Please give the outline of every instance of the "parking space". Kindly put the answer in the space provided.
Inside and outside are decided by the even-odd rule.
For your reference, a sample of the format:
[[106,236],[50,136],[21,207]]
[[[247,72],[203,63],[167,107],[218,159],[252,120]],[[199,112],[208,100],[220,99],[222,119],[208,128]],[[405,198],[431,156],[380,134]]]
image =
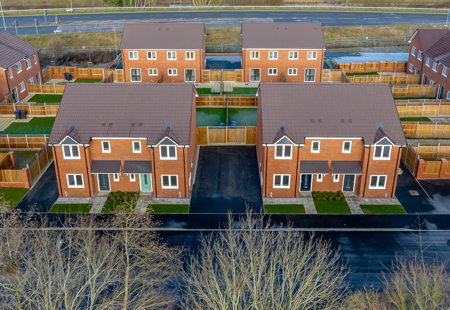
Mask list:
[[436,208],[433,213],[450,214],[450,179],[437,179],[435,180],[423,180],[419,181],[420,183],[433,201]]
[[255,146],[208,146],[201,147],[198,162],[196,179],[191,198],[190,213],[226,213],[231,210],[234,213],[245,213],[247,207],[252,209],[256,212],[263,212],[262,205],[262,197],[258,172],[256,150]]

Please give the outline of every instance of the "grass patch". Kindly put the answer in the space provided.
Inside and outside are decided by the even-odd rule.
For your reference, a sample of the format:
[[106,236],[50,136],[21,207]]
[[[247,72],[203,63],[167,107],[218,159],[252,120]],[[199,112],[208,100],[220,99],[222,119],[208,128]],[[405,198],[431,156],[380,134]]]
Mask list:
[[374,75],[380,75],[376,72],[364,72],[362,73],[346,73],[347,76],[359,76]]
[[55,117],[35,117],[28,122],[14,122],[7,128],[1,133],[5,134],[50,134],[53,124],[55,120]]
[[37,151],[14,151],[15,157],[16,157],[17,167],[19,169],[26,168],[26,166],[30,161],[37,153]]
[[[256,94],[257,90],[257,88],[251,87],[234,87],[232,92],[223,92],[223,94],[232,95],[250,95],[254,96]],[[211,88],[196,88],[198,94],[202,95],[220,94],[218,93],[213,93],[211,92]]]
[[435,97],[394,97],[394,100],[407,100],[422,99],[435,99]]
[[269,205],[264,205],[264,207],[265,213],[270,214],[305,214],[306,212],[303,204],[267,204]]
[[350,208],[345,200],[314,200],[314,203],[318,214],[351,214]]
[[30,98],[29,102],[42,103],[60,103],[62,99],[62,94],[36,94]]
[[104,213],[129,213],[133,212],[140,194],[139,192],[124,192],[119,191],[110,193],[109,194],[101,212]]
[[210,28],[206,28],[206,44],[232,44],[241,45],[241,27],[212,27]]
[[424,117],[423,116],[419,117],[401,117],[400,120],[403,121],[408,122],[406,121],[410,121],[419,122],[417,121],[424,122],[431,122],[431,121],[428,117]]
[[183,214],[188,213],[189,209],[189,205],[177,204],[149,204],[147,207],[147,213],[158,214],[158,213],[169,214],[176,214],[181,213]]
[[83,78],[79,78],[75,80],[74,83],[97,83],[101,81],[101,79],[95,79]]
[[[197,126],[201,127],[204,126],[218,126],[222,123],[225,124],[226,120],[226,108],[209,108],[198,107],[196,111]],[[236,121],[237,126],[257,126],[257,108],[229,108],[228,113],[228,122]]]
[[22,188],[16,188],[0,187],[0,212],[11,210],[15,207],[24,196],[27,193],[28,189]]
[[90,210],[92,206],[91,204],[55,204],[51,209],[49,212],[52,213],[89,213]]
[[404,208],[400,205],[360,205],[361,208],[364,214],[405,214],[407,213]]

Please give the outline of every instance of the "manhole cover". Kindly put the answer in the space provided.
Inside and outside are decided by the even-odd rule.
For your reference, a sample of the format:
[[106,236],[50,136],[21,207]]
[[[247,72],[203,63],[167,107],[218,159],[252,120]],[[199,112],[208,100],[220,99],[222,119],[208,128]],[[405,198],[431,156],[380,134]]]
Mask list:
[[410,190],[408,191],[411,196],[419,196],[419,192],[415,190]]

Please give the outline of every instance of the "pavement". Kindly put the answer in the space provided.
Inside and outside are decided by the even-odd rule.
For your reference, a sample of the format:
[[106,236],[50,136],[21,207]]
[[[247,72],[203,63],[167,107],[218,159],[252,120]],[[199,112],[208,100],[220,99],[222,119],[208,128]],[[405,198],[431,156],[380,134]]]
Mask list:
[[[57,16],[57,20],[62,23],[58,25],[54,24],[56,16],[52,15],[46,17],[42,15],[34,16],[11,16],[5,17],[5,25],[13,25],[14,20],[18,23],[17,34],[36,34],[53,33],[56,29],[60,32],[82,32],[122,30],[124,23],[137,22],[204,22],[208,27],[240,26],[241,22],[320,22],[326,26],[353,25],[409,24],[446,23],[446,14],[411,13],[367,12],[317,11],[298,11],[219,11],[188,11],[166,12],[144,12],[77,14],[62,14]],[[7,31],[16,34],[16,28],[8,26]],[[38,24],[37,30],[34,23]]]
[[7,128],[15,121],[15,117],[14,116],[10,116],[4,117],[6,116],[2,116],[1,118],[0,116],[0,132],[4,131]]

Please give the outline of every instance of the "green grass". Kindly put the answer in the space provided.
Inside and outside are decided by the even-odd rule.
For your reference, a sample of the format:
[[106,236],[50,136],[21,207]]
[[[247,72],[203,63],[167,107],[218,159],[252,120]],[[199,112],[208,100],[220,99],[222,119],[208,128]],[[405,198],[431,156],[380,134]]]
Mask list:
[[162,213],[169,214],[184,213],[182,214],[188,213],[189,209],[189,205],[177,204],[149,204],[147,207],[147,212],[150,213],[155,214]]
[[29,102],[42,103],[60,103],[62,99],[62,94],[37,94],[30,98]]
[[[197,108],[196,112],[197,126],[218,126],[222,123],[226,123],[226,108]],[[257,107],[253,108],[228,108],[228,122],[236,121],[237,126],[257,126]]]
[[380,75],[376,72],[363,72],[361,73],[346,73],[347,76],[359,76],[374,75]]
[[394,97],[394,100],[410,100],[419,99],[417,100],[424,99],[435,99],[435,97],[426,96],[424,97]]
[[55,120],[55,117],[35,117],[28,122],[14,122],[7,128],[1,133],[3,134],[50,134],[53,124]]
[[16,159],[18,169],[26,168],[26,166],[35,155],[36,155],[37,151],[14,151]]
[[[223,94],[230,95],[255,95],[257,91],[257,88],[251,87],[234,87],[232,92],[223,92]],[[211,92],[211,88],[197,88],[196,91],[197,89],[198,94],[207,94],[205,95],[214,94],[220,94],[218,93],[213,93]]]
[[28,189],[22,188],[16,188],[0,187],[0,201],[1,207],[11,210],[16,206],[26,193],[27,193]]
[[364,214],[405,214],[407,213],[404,208],[400,205],[360,205],[362,210]]
[[410,121],[419,122],[417,121],[424,122],[431,122],[431,120],[427,117],[401,117],[400,120],[403,121],[408,122],[406,121]]
[[101,79],[93,79],[83,78],[79,78],[75,80],[74,83],[97,83],[101,81]]
[[89,213],[90,210],[92,206],[91,204],[55,204],[51,209],[49,212],[52,213]]
[[314,200],[314,203],[318,214],[351,214],[350,208],[345,200]]
[[134,212],[134,209],[136,205],[136,203],[124,203],[116,201],[113,201],[107,200],[104,205],[101,211],[101,213],[129,213]]
[[267,204],[269,205],[264,205],[264,207],[265,213],[270,214],[306,214],[305,209],[303,204]]

